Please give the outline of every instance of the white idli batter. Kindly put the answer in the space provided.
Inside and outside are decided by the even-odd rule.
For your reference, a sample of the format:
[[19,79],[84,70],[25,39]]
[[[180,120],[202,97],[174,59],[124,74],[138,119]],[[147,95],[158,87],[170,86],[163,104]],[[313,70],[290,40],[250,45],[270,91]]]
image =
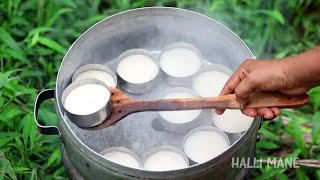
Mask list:
[[140,168],[139,162],[132,156],[131,155],[124,152],[116,151],[112,151],[102,155],[106,158],[109,159],[109,160],[124,166],[135,168]]
[[180,169],[186,168],[189,166],[188,165],[184,158],[179,154],[175,152],[171,151],[159,151],[149,156],[145,161],[143,167],[144,169],[154,171],[164,171]]
[[208,161],[224,152],[224,151],[228,149],[229,145],[229,143],[224,136],[217,132],[208,130],[198,130],[200,131],[196,131],[189,136],[188,137],[185,141],[184,147],[184,151],[189,158],[198,163],[202,163]]
[[104,82],[105,83],[109,86],[114,87],[116,87],[116,83],[114,77],[108,73],[103,71],[97,70],[89,70],[91,71],[86,71],[80,74],[76,77],[75,81],[84,79],[93,78],[97,79]]
[[198,54],[191,50],[186,48],[175,48],[173,49],[167,50],[162,53],[160,57],[160,65],[163,71],[167,73],[169,75],[175,77],[187,77],[192,75],[201,68],[201,58]]
[[126,57],[120,61],[117,67],[117,71],[118,75],[126,81],[132,83],[137,84],[144,83],[150,81],[155,78],[158,74],[159,72],[159,68],[155,61],[151,58],[146,55],[140,54],[134,54],[136,55],[131,55]]
[[213,70],[211,71],[205,71],[197,75],[193,80],[193,88],[194,90],[199,96],[204,97],[211,97],[218,96],[223,88],[225,84],[228,80],[230,76],[229,75],[225,73],[220,71]]
[[226,132],[233,133],[237,133],[245,131],[250,127],[254,118],[244,115],[240,110],[236,110],[228,109],[221,115],[215,115],[213,119],[214,124],[220,129]]
[[84,84],[72,90],[66,97],[64,104],[64,108],[70,112],[71,113],[79,115],[87,115],[96,112],[102,108],[106,105],[110,98],[110,93],[108,89],[105,86],[97,84]]
[[[198,117],[201,112],[201,110],[187,110],[185,111],[163,111],[159,112],[160,116],[166,120],[166,121],[177,124],[181,124],[189,122],[193,120]],[[186,92],[170,92],[172,93],[168,93],[165,97],[164,95],[163,99],[187,98],[192,98],[196,96]]]

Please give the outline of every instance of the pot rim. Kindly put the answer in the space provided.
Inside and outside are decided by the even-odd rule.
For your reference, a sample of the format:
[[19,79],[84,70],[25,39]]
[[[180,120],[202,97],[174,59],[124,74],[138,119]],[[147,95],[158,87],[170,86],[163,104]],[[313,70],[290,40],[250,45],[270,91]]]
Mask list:
[[[176,177],[182,175],[186,175],[199,174],[218,165],[218,164],[231,155],[226,154],[231,151],[235,152],[237,150],[234,148],[240,149],[240,142],[248,141],[250,136],[260,124],[261,117],[257,117],[254,122],[248,130],[232,145],[223,153],[219,156],[201,164],[192,165],[187,168],[183,169],[170,171],[166,171],[152,172],[144,170],[139,170],[139,174],[144,173],[144,176],[165,176],[167,175]],[[94,151],[83,143],[74,133],[69,125],[66,121],[63,114],[62,109],[59,103],[59,98],[57,90],[58,88],[58,83],[56,83],[55,100],[58,114],[63,120],[61,121],[59,120],[60,127],[62,127],[67,136],[76,147],[83,153],[91,157],[89,158],[105,168],[124,174],[136,174],[137,169],[132,168],[119,165],[112,162],[106,159],[101,159],[101,155],[97,152]],[[104,19],[98,22],[89,28],[84,32],[81,35],[70,47],[64,56],[58,71],[57,78],[56,82],[58,82],[61,70],[66,58],[73,46],[89,32],[101,23],[108,20],[120,15],[131,13],[138,11],[149,11],[164,10],[172,12],[173,11],[178,11],[187,13],[204,18],[213,22],[219,25],[236,38],[252,57],[249,58],[256,59],[252,52],[246,44],[232,31],[227,27],[221,23],[217,21],[212,18],[197,12],[179,8],[167,7],[145,7],[143,8],[138,8],[125,11],[115,14]],[[64,137],[64,134],[61,136]],[[118,169],[121,167],[121,170]]]

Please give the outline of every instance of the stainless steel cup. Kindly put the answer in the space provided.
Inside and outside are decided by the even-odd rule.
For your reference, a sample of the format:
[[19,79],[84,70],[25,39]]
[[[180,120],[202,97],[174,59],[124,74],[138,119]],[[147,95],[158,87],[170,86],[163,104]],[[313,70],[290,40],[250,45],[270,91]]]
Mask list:
[[[167,80],[169,83],[170,84],[176,86],[189,86],[191,83],[193,74],[190,75],[185,77],[176,77],[172,75],[165,71],[162,63],[161,62],[161,56],[162,56],[164,52],[177,48],[182,48],[187,49],[192,51],[198,55],[201,61],[200,63],[201,65],[198,70],[201,68],[202,64],[202,56],[200,52],[196,47],[191,44],[183,42],[177,42],[164,47],[164,48],[161,53],[159,58],[160,64],[160,66],[165,75]],[[187,62],[183,65],[188,65],[188,62]]]
[[144,55],[150,58],[154,61],[157,66],[158,70],[158,74],[152,79],[147,82],[141,83],[134,83],[126,81],[124,78],[119,75],[117,66],[117,76],[119,80],[119,87],[130,93],[137,94],[142,94],[147,92],[151,90],[155,85],[159,83],[160,79],[159,78],[160,71],[160,67],[158,63],[148,51],[144,49],[132,49],[127,51],[126,51],[119,56],[118,59],[118,63],[119,63],[125,58],[132,55],[136,55],[139,54]]
[[[70,112],[64,107],[65,111],[66,109],[66,114],[71,121],[75,124],[80,127],[92,127],[98,125],[104,121],[109,116],[111,112],[110,107],[110,101],[107,101],[105,105],[100,109],[93,113],[85,115],[73,114],[75,113]],[[66,98],[71,91],[80,86],[87,84],[97,84],[102,85],[108,89],[106,90],[109,90],[107,85],[103,82],[99,80],[95,79],[85,79],[77,81],[76,81],[70,84],[63,92],[61,100],[62,100],[62,103],[64,106]]]
[[155,148],[154,148],[149,151],[143,155],[142,165],[143,169],[144,167],[145,162],[148,158],[149,157],[154,154],[161,151],[169,151],[179,154],[184,159],[187,164],[188,167],[189,165],[189,160],[185,153],[181,150],[175,147],[171,146],[160,146]]
[[[211,71],[217,71],[222,72],[226,74],[231,76],[233,73],[234,72],[227,67],[221,64],[210,64],[205,66],[204,66],[197,72],[193,75],[192,80],[192,87],[195,92],[200,96],[201,96],[201,93],[198,92],[194,85],[195,84],[195,80],[200,74]],[[212,84],[212,86],[215,86],[215,84]]]
[[[252,121],[255,119],[252,117],[250,117],[243,114],[242,113],[240,110],[234,110],[228,109],[230,110],[226,110],[223,115],[218,115],[214,113],[213,114],[213,118],[212,120],[215,126],[225,132],[230,133],[241,133],[245,131],[251,127]],[[234,119],[234,123],[229,121],[231,120],[230,118],[231,115],[227,115],[233,111],[237,113],[238,114],[232,115],[232,119]],[[237,126],[236,122],[241,122],[241,127]],[[228,124],[223,124],[226,123]],[[231,125],[232,123],[232,127]]]
[[[72,82],[76,81],[78,76],[83,73],[88,71],[92,71],[95,70],[104,72],[112,76],[115,84],[115,88],[117,84],[117,78],[114,72],[108,67],[104,65],[100,64],[88,64],[83,66],[82,66],[78,69],[75,72],[72,77]],[[91,79],[92,78],[96,79],[98,78],[92,77],[87,77]],[[106,82],[101,79],[98,80],[100,80],[106,83]],[[107,85],[110,86],[112,85]]]
[[[230,146],[230,142],[229,138],[224,132],[219,129],[215,127],[209,126],[201,126],[199,127],[198,127],[190,131],[185,137],[183,141],[183,146],[184,152],[186,152],[185,148],[185,143],[188,138],[193,134],[199,131],[212,131],[218,133],[224,137],[228,144],[228,146]],[[189,156],[187,153],[186,154],[189,159],[191,165],[197,164],[200,162],[197,162],[190,157],[189,158],[190,154]],[[212,159],[214,158],[216,157],[212,157]],[[217,157],[220,155],[216,156]],[[208,161],[210,160],[209,158]]]
[[[106,154],[114,151],[121,152],[128,154],[134,158],[136,161],[137,159],[138,165],[139,163],[139,168],[142,168],[142,164],[140,159],[132,150],[122,147],[112,147],[108,148],[100,152],[99,154],[103,156]],[[106,158],[106,159],[110,160],[107,158]]]
[[[162,117],[160,111],[159,114],[158,119],[159,123],[163,128],[165,130],[169,132],[176,133],[185,133],[191,130],[196,127],[200,126],[200,125],[202,121],[200,120],[206,118],[207,115],[204,115],[204,111],[202,110],[200,110],[200,114],[192,120],[188,122],[184,123],[177,123],[171,122],[166,119],[163,116]],[[167,94],[174,93],[187,93],[194,96],[194,97],[198,97],[198,96],[193,90],[182,87],[175,87],[165,92],[163,96],[160,97],[160,99],[163,99]]]

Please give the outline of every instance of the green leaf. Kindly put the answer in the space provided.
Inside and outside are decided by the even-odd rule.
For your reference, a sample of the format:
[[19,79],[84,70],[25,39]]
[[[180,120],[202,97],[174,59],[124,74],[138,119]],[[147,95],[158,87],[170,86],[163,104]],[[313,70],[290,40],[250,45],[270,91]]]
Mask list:
[[26,26],[29,25],[29,22],[25,19],[22,17],[18,17],[16,16],[12,18],[11,25],[22,25]]
[[29,136],[30,138],[30,142],[29,140],[30,144],[30,149],[33,150],[36,144],[37,131],[37,127],[35,123],[33,118],[34,118],[32,114],[30,118],[32,122],[30,133]]
[[0,73],[0,89],[5,85],[11,81],[19,78],[17,77],[15,77],[9,78],[10,75],[15,72],[20,71],[19,69],[14,69],[16,70],[11,70],[4,73]]
[[63,14],[69,13],[73,12],[73,9],[67,8],[61,8],[63,9],[58,9],[53,16],[49,17],[51,18],[47,20],[46,25],[47,27],[51,27],[54,23],[59,17],[60,16]]
[[313,88],[312,89],[308,91],[308,95],[310,96],[310,99],[313,104],[314,111],[316,111],[320,106],[320,86]]
[[66,168],[62,167],[58,169],[57,169],[53,175],[53,177],[55,177],[57,179],[62,179],[60,178],[59,178],[61,174],[62,176],[65,171],[65,169]]
[[277,176],[280,180],[288,180],[289,179],[287,175],[283,173],[278,173]]
[[271,10],[273,11],[269,10],[260,10],[257,12],[263,13],[261,14],[265,14],[273,18],[278,21],[281,25],[284,25],[285,24],[285,20],[282,14],[277,10]]
[[210,12],[215,13],[215,12],[221,10],[225,3],[224,1],[212,1],[212,2],[209,8]]
[[302,151],[299,149],[295,149],[294,151],[286,156],[288,158],[294,158],[299,156]]
[[20,151],[23,151],[24,150],[24,146],[21,140],[19,139],[21,138],[15,138],[15,140],[16,144]]
[[298,118],[294,113],[290,112],[285,112],[285,113],[291,120],[285,128],[285,132],[289,134],[294,140],[294,142],[299,149],[305,149],[305,141],[302,130],[301,129],[301,118]]
[[39,32],[36,32],[32,38],[30,45],[31,48],[33,46],[38,42],[39,38]]
[[48,167],[52,165],[59,157],[60,156],[61,156],[60,148],[57,148],[50,156],[48,160],[47,166],[45,167]]
[[320,179],[320,170],[316,170],[316,173],[317,179]]
[[32,168],[30,180],[31,180],[37,179],[37,169],[34,168],[33,170]]
[[3,138],[9,137],[13,138],[18,137],[22,137],[22,134],[18,132],[0,132],[0,139]]
[[11,179],[16,180],[17,180],[17,178],[11,165],[10,161],[5,157],[3,152],[0,152],[0,171],[5,173],[8,174]]
[[12,139],[13,138],[2,138],[4,139],[0,139],[0,148],[4,146],[9,143]]
[[4,28],[0,27],[0,40],[1,40],[11,48],[17,51],[20,51],[21,53],[21,49],[19,45],[13,38]]
[[317,143],[320,136],[320,112],[316,112],[313,117],[312,122],[312,140],[313,144],[316,144]]
[[77,9],[77,5],[71,0],[55,0],[58,2],[62,4],[70,7],[75,9],[76,7]]
[[91,25],[100,21],[103,19],[104,19],[108,16],[104,15],[99,15],[97,16],[91,17],[86,20],[85,23],[86,24]]
[[265,149],[277,149],[278,147],[278,145],[272,142],[264,140],[259,140],[261,141],[258,141],[256,145],[258,147],[256,148]]
[[30,63],[24,55],[24,53],[23,55],[20,51],[16,51],[11,49],[4,49],[4,51],[2,52],[6,53],[12,57],[19,60],[24,63],[28,65],[30,65]]
[[34,36],[36,33],[40,33],[39,34],[52,31],[55,31],[55,29],[48,27],[40,26],[42,27],[38,27],[33,29],[28,33],[28,37]]
[[286,49],[285,50],[278,52],[275,57],[276,59],[280,59],[286,57],[288,55],[289,51],[290,50]]
[[271,179],[271,178],[276,176],[277,175],[281,172],[285,170],[281,168],[271,168],[271,169],[263,173],[259,176],[254,179],[259,180]]
[[12,128],[14,127],[14,123],[13,118],[14,120],[17,116],[19,118],[20,115],[24,113],[21,109],[11,105],[6,106],[9,108],[5,108],[0,114],[0,121],[3,121],[0,124],[3,123],[5,123],[8,127]]
[[28,143],[29,137],[31,130],[33,121],[33,117],[29,115],[31,114],[30,113],[26,115],[23,120],[24,121],[23,132],[23,142],[26,149],[28,147]]
[[48,38],[42,37],[41,36],[38,40],[41,44],[46,46],[62,54],[65,54],[66,53],[66,49],[56,42]]
[[13,167],[14,172],[17,173],[29,173],[27,172],[31,169],[30,168],[24,167]]
[[307,173],[303,170],[298,168],[299,169],[296,169],[298,179],[297,177],[297,179],[302,180],[309,180]]
[[266,128],[262,128],[259,130],[259,134],[260,133],[266,137],[271,139],[275,141],[278,141],[279,139],[279,137],[272,132],[266,129]]

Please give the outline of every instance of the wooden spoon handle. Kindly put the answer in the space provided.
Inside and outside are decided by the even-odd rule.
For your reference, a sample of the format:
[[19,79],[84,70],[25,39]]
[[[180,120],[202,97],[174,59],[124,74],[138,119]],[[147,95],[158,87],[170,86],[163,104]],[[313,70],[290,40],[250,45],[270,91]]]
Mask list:
[[257,109],[265,107],[292,108],[290,107],[300,107],[308,103],[309,98],[306,94],[298,96],[291,96],[280,93],[272,92],[260,92],[252,94],[249,98],[249,103],[245,107],[241,107],[241,106],[236,100],[235,94],[226,95],[217,97],[195,98],[171,99],[164,99],[148,101],[135,101],[130,108],[132,112],[149,111],[171,111],[184,110],[207,109],[235,109],[252,108]]
[[304,105],[308,103],[309,98],[306,94],[298,96],[291,96],[280,93],[272,92],[262,92],[251,94],[249,98],[249,102],[246,107],[242,107],[236,100],[235,94],[226,95],[217,97],[197,98],[173,99],[165,99],[146,101],[141,101],[129,98],[123,95],[118,95],[122,92],[114,88],[112,92],[112,113],[106,121],[95,127],[86,129],[96,130],[105,128],[118,121],[130,114],[137,112],[148,111],[171,111],[184,110],[207,109],[236,109],[251,108],[258,109],[264,107],[271,107],[286,108],[299,107]]

